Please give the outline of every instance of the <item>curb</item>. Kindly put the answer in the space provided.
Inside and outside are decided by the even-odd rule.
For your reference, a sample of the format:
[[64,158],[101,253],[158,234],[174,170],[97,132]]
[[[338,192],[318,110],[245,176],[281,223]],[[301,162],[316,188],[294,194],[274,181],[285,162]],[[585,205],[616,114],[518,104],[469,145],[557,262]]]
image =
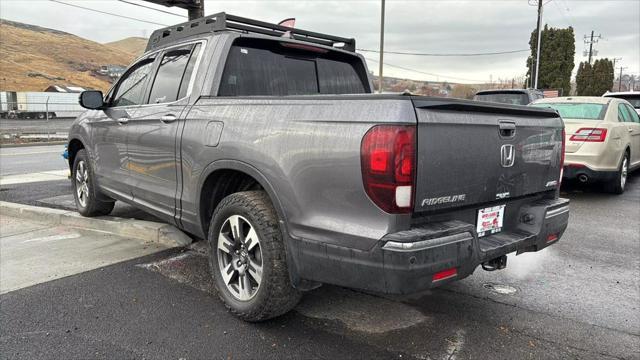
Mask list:
[[173,225],[148,221],[105,216],[93,218],[84,217],[74,211],[56,209],[26,205],[8,202],[0,201],[0,215],[9,216],[54,225],[61,225],[109,233],[120,236],[133,238],[162,244],[173,247],[187,246],[193,242],[191,238]]

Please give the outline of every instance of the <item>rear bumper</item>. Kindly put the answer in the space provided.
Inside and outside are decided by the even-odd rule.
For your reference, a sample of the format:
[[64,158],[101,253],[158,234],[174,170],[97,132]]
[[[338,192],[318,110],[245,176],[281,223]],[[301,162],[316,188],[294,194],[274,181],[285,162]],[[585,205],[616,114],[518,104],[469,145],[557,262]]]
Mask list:
[[[433,223],[385,236],[369,251],[363,251],[320,243],[291,239],[289,249],[295,273],[292,277],[294,285],[303,280],[332,284],[371,291],[399,294],[414,293],[445,284],[469,276],[482,263],[512,252],[520,253],[540,250],[558,241],[567,227],[569,212],[569,200],[565,199],[539,201],[522,208],[521,215],[529,214],[534,217],[527,223],[521,223],[514,231],[507,231],[481,238],[476,237],[475,225],[455,220]],[[450,273],[439,280],[435,280],[433,275],[455,268],[455,276]]]
[[585,165],[581,164],[572,163],[564,167],[563,174],[563,178],[571,180],[578,180],[582,182],[594,183],[597,182],[607,182],[615,180],[617,175],[617,171],[608,171],[594,170],[589,167]]

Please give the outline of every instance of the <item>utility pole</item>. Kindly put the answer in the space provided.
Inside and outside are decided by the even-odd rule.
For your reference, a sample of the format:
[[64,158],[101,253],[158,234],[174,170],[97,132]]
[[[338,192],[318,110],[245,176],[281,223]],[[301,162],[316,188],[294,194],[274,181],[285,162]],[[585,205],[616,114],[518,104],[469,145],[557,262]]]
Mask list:
[[383,89],[383,66],[384,38],[384,34],[385,12],[385,0],[381,0],[381,14],[380,37],[380,42],[379,65],[379,93],[382,93]]
[[620,92],[621,90],[622,76],[623,70],[627,68],[628,67],[622,67],[621,65],[620,69],[619,80],[619,87],[618,91]]
[[537,46],[536,55],[535,72],[534,85],[534,89],[538,89],[539,69],[540,58],[541,42],[541,30],[542,32],[541,25],[542,19],[543,5],[542,0],[537,0],[538,9],[537,28]]
[[620,57],[616,58],[613,58],[612,60],[613,64],[613,68],[615,69],[616,63],[617,61],[621,61],[623,59]]
[[169,7],[177,7],[188,10],[188,15],[189,21],[204,17],[204,0],[145,0],[145,1]]
[[190,21],[193,20],[204,17],[204,0],[193,0],[193,5],[189,7],[188,8],[188,17]]
[[[589,45],[588,56],[588,63],[591,64],[593,56],[597,56],[598,51],[593,49],[593,45],[597,43],[601,38],[601,34],[596,36],[594,36],[594,32],[592,29],[590,37],[586,36],[588,35],[584,35],[584,43]],[[583,55],[587,56],[587,54],[586,50]]]

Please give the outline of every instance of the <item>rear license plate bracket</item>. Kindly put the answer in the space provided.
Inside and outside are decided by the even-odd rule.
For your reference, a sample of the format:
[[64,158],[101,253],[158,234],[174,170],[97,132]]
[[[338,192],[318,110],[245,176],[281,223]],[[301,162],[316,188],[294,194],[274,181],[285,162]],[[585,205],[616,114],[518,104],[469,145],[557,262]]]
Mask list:
[[477,231],[479,237],[487,236],[493,234],[497,233],[501,231],[503,226],[505,205],[499,205],[495,206],[484,208],[478,210],[476,231]]

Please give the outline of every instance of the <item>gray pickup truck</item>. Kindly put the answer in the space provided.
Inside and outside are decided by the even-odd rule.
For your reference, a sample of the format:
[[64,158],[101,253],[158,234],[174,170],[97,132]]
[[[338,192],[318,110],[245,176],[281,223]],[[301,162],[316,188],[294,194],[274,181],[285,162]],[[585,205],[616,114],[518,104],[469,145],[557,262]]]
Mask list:
[[80,103],[89,110],[78,118],[70,130],[68,149],[74,194],[79,212],[87,217],[109,214],[116,200],[130,203],[210,243],[210,269],[220,297],[230,310],[247,321],[259,321],[280,315],[294,307],[303,292],[325,283],[384,293],[414,293],[467,277],[480,265],[488,271],[506,267],[506,253],[538,251],[559,240],[568,224],[569,201],[558,197],[564,151],[563,122],[555,110],[406,95],[374,95],[363,57],[355,53],[355,40],[305,31],[221,13],[153,32],[146,50],[105,96],[96,91],[81,93]]

